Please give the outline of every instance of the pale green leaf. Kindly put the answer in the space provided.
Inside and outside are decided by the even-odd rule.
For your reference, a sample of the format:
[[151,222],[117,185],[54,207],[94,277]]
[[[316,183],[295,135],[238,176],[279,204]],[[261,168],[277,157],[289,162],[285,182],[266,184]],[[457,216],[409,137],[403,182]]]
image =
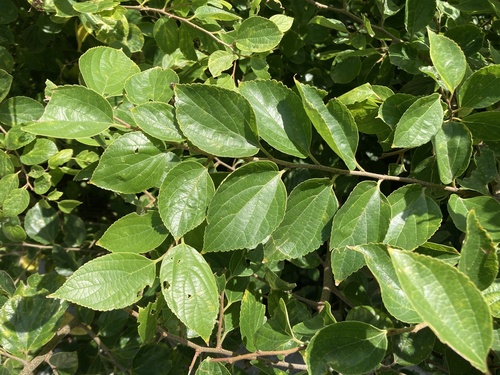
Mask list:
[[135,107],[131,110],[135,122],[145,133],[153,137],[164,141],[173,142],[183,142],[184,138],[179,129],[176,122],[174,108],[169,104],[161,102],[148,102]]
[[133,132],[122,135],[110,144],[101,157],[99,163],[92,176],[91,182],[101,188],[123,193],[137,193],[155,186],[159,183],[164,173],[167,164],[168,154],[162,151],[162,146],[154,143],[141,132]]
[[36,121],[43,115],[44,109],[43,105],[39,102],[30,98],[22,96],[15,96],[17,97],[12,97],[3,102],[0,107],[0,122],[6,125],[13,127],[32,121]]
[[492,322],[489,309],[479,290],[475,286],[466,276],[455,268],[439,260],[423,255],[392,249],[390,253],[400,283],[411,304],[421,317],[436,334],[441,341],[447,344],[474,366],[483,372],[487,371],[486,359],[492,342]]
[[28,207],[30,200],[30,196],[27,190],[23,188],[16,188],[11,191],[4,200],[2,204],[2,214],[6,217],[14,217],[22,213]]
[[210,357],[209,357],[202,361],[200,365],[197,369],[195,375],[231,375],[231,374],[223,364],[219,362],[212,362],[210,361]]
[[318,25],[331,29],[347,33],[348,31],[346,27],[342,21],[336,19],[330,18],[326,18],[323,16],[314,16],[309,22],[309,23]]
[[334,370],[346,375],[363,374],[375,369],[385,356],[388,344],[385,330],[381,330],[369,324],[362,322],[350,321],[346,321],[332,324],[319,331],[313,338],[307,347],[305,359],[309,374],[314,375],[330,374],[330,367]]
[[36,137],[34,134],[26,133],[28,132],[23,131],[21,126],[17,127],[11,128],[8,132],[5,137],[4,144],[5,149],[10,150],[16,150],[32,142]]
[[181,244],[169,250],[162,262],[160,270],[160,279],[163,295],[169,307],[180,320],[190,329],[200,336],[204,341],[208,342],[219,311],[219,300],[216,280],[208,264],[199,252],[186,244]]
[[440,95],[436,93],[435,94],[417,99],[404,113],[397,124],[392,147],[403,147],[410,148],[422,145],[430,141],[442,125],[443,119],[443,110],[441,103]]
[[265,305],[258,300],[255,292],[248,289],[246,289],[242,298],[240,314],[240,331],[243,342],[246,348],[250,351],[255,351],[256,349],[254,341],[254,336],[257,331],[266,321],[265,315],[266,309]]
[[500,141],[500,112],[496,111],[486,111],[472,114],[462,119],[463,124],[465,124],[472,134],[475,139],[487,141]]
[[338,206],[338,203],[329,180],[327,179],[309,179],[295,187],[288,198],[287,209],[283,220],[278,228],[271,236],[264,249],[264,256],[266,261],[298,258],[307,254],[317,249],[329,237],[330,231],[331,220]]
[[162,17],[154,23],[153,36],[159,48],[166,54],[172,54],[179,46],[179,41],[180,37],[178,25],[176,20],[166,17]]
[[111,106],[107,100],[92,90],[81,86],[64,86],[56,88],[41,118],[37,121],[22,127],[24,131],[34,134],[58,138],[66,138],[71,139],[89,137],[99,134],[113,125],[113,111]]
[[28,165],[34,165],[43,163],[58,152],[57,146],[52,140],[44,138],[37,138],[35,141],[25,147],[21,156],[20,155],[20,160],[23,164]]
[[436,34],[429,29],[428,30],[428,34],[430,45],[430,56],[433,64],[447,88],[452,94],[457,87],[458,87],[465,75],[467,65],[464,53],[458,45],[454,41],[443,35]]
[[291,90],[279,82],[269,80],[261,81],[249,81],[241,83],[239,91],[251,104],[255,113],[259,135],[270,145],[280,151],[287,154],[303,158],[308,156],[309,148],[311,140],[311,127],[309,119],[303,108],[299,97]]
[[387,244],[409,250],[417,247],[423,244],[434,234],[441,224],[442,216],[441,210],[434,200],[426,195],[423,188],[419,185],[407,185],[391,193],[388,198],[392,211],[392,215],[389,228],[383,242]]
[[24,223],[26,234],[32,239],[44,245],[54,244],[58,233],[60,224],[58,215],[56,210],[52,208],[42,201],[40,201],[26,212]]
[[292,27],[294,20],[294,18],[283,14],[276,14],[268,18],[272,21],[278,26],[279,30],[283,33],[287,32]]
[[61,287],[49,297],[63,299],[94,310],[103,311],[126,308],[139,300],[145,287],[153,285],[155,277],[155,262],[135,253],[112,253],[92,260],[86,263],[73,273]]
[[202,5],[195,10],[195,16],[199,19],[210,20],[229,21],[233,21],[241,19],[241,17],[234,13],[229,12],[224,10],[217,7],[206,5]]
[[[330,248],[332,249],[331,258],[332,269],[336,283],[340,282],[364,265],[364,258],[361,254],[349,248],[349,246],[365,244],[375,242],[381,242],[384,238],[388,230],[391,217],[391,208],[386,198],[380,191],[379,187],[376,182],[370,181],[365,181],[358,184],[351,193],[346,201],[337,212],[334,217],[331,231]],[[376,216],[377,220],[373,220]]]
[[166,226],[175,239],[179,238],[202,223],[206,216],[206,211],[215,191],[215,187],[207,169],[200,164],[194,161],[185,161],[174,166],[166,175],[158,196],[158,208],[161,217]]
[[326,106],[323,102],[322,97],[316,88],[295,81],[296,86],[302,99],[303,105],[311,121],[320,135],[332,149],[346,164],[349,169],[353,170],[356,166],[355,154],[358,144],[358,139],[359,135],[355,121],[347,107],[338,100],[331,100]]
[[94,90],[98,93],[106,97],[122,95],[127,79],[140,71],[139,67],[121,50],[103,46],[88,49],[80,58],[79,63],[80,71],[85,82],[88,87]]
[[4,70],[0,68],[0,103],[7,96],[10,90],[13,79],[13,76],[8,73]]
[[248,101],[242,96],[234,91],[213,86],[199,85],[176,85],[174,90],[176,97],[176,115],[180,128],[185,136],[197,147],[214,155],[230,157],[239,157],[252,156],[258,152],[258,139],[254,113]]
[[460,90],[458,98],[460,107],[469,108],[485,108],[496,103],[500,100],[500,65],[489,65],[478,70],[468,77],[463,84]]
[[112,224],[106,231],[96,244],[112,252],[144,253],[154,249],[161,245],[168,235],[167,231],[161,220],[160,216],[157,211],[149,211],[143,215],[133,213],[123,216]]
[[8,197],[12,190],[17,189],[19,186],[19,177],[17,173],[11,173],[4,176],[0,179],[0,204],[4,204],[3,203],[7,196]]
[[481,226],[476,217],[475,210],[471,209],[467,215],[467,226],[465,239],[462,246],[458,269],[469,277],[470,280],[476,285],[479,290],[483,290],[489,287],[496,277],[499,265],[495,247],[492,242],[491,239]]
[[210,55],[208,61],[208,68],[213,77],[217,77],[221,75],[224,71],[229,69],[233,66],[233,62],[237,59],[237,56],[230,52],[223,50],[217,50]]
[[483,296],[490,309],[492,316],[496,318],[500,318],[500,279],[496,279],[488,288],[482,291]]
[[247,248],[253,248],[263,241],[278,227],[284,216],[286,204],[286,190],[281,178],[281,174],[274,163],[268,162],[255,162],[244,165],[233,172],[222,182],[212,200],[209,207],[207,219],[208,224],[204,235],[204,251],[208,252],[233,250]]
[[463,178],[458,180],[460,186],[464,189],[474,190],[484,195],[490,195],[489,184],[498,176],[497,161],[494,151],[485,146],[481,150],[474,155],[474,159],[475,169],[473,169],[469,176]]
[[408,32],[413,35],[418,32],[424,28],[433,20],[436,9],[436,0],[406,0],[405,13],[405,25]]
[[125,91],[128,99],[135,104],[143,104],[151,101],[168,103],[173,95],[173,84],[179,83],[179,78],[173,70],[169,69],[164,70],[159,67],[155,67],[141,72],[130,77],[125,84]]
[[245,52],[265,52],[273,50],[280,42],[283,34],[275,23],[268,19],[258,16],[254,16],[244,20],[241,24],[236,35],[235,43],[237,48]]
[[439,172],[440,179],[443,184],[450,184],[457,177],[462,175],[467,170],[472,152],[472,138],[470,133],[463,124],[456,122],[445,122],[432,139]]

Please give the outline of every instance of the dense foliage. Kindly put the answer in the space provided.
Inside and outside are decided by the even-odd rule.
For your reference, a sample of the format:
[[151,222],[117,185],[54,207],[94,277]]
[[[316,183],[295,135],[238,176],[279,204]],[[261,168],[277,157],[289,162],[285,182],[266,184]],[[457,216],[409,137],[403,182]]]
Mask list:
[[264,0],[30,0],[0,0],[0,374],[56,373],[61,374],[278,374],[453,373],[500,372],[500,281],[497,277],[500,218],[498,159],[500,152],[500,2],[496,0]]

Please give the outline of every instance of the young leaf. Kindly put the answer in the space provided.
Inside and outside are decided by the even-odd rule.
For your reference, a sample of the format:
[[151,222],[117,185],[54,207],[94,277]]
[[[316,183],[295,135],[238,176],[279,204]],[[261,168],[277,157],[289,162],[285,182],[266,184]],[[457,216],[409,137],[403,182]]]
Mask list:
[[478,70],[468,77],[461,87],[458,98],[460,107],[465,108],[485,108],[494,104],[500,100],[500,65],[489,65]]
[[281,178],[281,174],[274,163],[268,162],[254,162],[245,165],[233,172],[222,182],[212,200],[209,207],[207,219],[208,224],[204,236],[204,252],[226,251],[246,248],[251,249],[255,247],[274,231],[282,221],[286,205],[286,190]]
[[125,83],[129,77],[140,72],[140,69],[131,59],[127,57],[123,51],[114,48],[99,46],[88,50],[80,57],[79,64],[80,71],[87,86],[102,95],[107,97],[112,96],[119,96],[123,94]]
[[215,192],[215,188],[207,169],[197,162],[191,161],[186,161],[176,165],[168,172],[160,189],[158,197],[158,207],[161,218],[172,235],[177,239],[196,227],[205,220],[207,208]]
[[246,289],[243,296],[240,313],[240,331],[243,342],[246,348],[250,351],[255,351],[256,349],[254,341],[255,334],[260,327],[266,322],[265,314],[266,308],[257,298],[254,291]]
[[185,244],[181,244],[169,250],[163,260],[160,269],[160,279],[162,291],[168,306],[181,321],[190,329],[200,335],[204,341],[208,342],[219,311],[219,299],[217,286],[215,278],[209,265],[197,250]]
[[140,254],[152,250],[161,245],[168,235],[167,231],[161,220],[160,216],[157,211],[149,211],[143,215],[139,215],[135,213],[131,213],[122,217],[113,223],[106,231],[96,244],[112,252],[123,252]]
[[329,179],[310,179],[296,186],[288,198],[287,209],[283,220],[277,230],[274,232],[264,248],[264,254],[266,261],[298,258],[307,254],[317,249],[328,237],[330,233],[330,225],[333,215],[337,209],[338,203],[330,183]]
[[441,182],[445,184],[449,184],[465,172],[469,164],[472,151],[472,138],[470,133],[463,124],[456,122],[445,122],[432,139],[436,157]]
[[435,94],[417,99],[405,112],[397,124],[392,147],[403,147],[410,148],[422,145],[430,141],[437,132],[441,126],[443,121],[443,111],[439,94]]
[[338,100],[333,100],[325,105],[320,94],[314,87],[295,81],[296,86],[302,99],[303,105],[308,116],[318,132],[321,136],[338,156],[344,161],[349,169],[353,170],[356,166],[355,154],[358,144],[359,135],[355,121],[347,107]]
[[[361,254],[349,248],[349,246],[365,244],[375,242],[381,242],[384,238],[388,230],[391,217],[391,208],[385,196],[380,192],[379,187],[376,182],[370,181],[365,181],[358,184],[351,193],[347,200],[337,212],[334,217],[332,225],[330,244],[332,250],[331,257],[332,270],[337,284],[364,265],[364,258]],[[372,220],[375,216],[378,220]]]
[[197,147],[214,155],[230,157],[239,157],[252,156],[258,152],[258,138],[254,112],[246,99],[234,91],[214,86],[195,84],[197,85],[176,85],[174,90],[176,97],[176,114],[179,125],[184,135]]
[[171,142],[183,142],[184,138],[177,126],[175,118],[175,113],[174,109],[170,104],[159,102],[148,102],[132,108],[131,112],[136,123],[146,134],[160,140]]
[[280,42],[283,34],[275,23],[265,18],[257,16],[253,16],[244,20],[239,27],[236,37],[235,43],[237,48],[245,52],[268,52],[275,48]]
[[37,121],[22,127],[24,131],[34,134],[57,138],[75,139],[94,136],[109,128],[113,123],[113,111],[111,106],[107,100],[92,90],[81,86],[63,86],[57,88],[54,92],[41,118]]
[[475,139],[487,141],[500,141],[500,112],[494,111],[483,112],[475,113],[466,117],[462,119],[463,124],[465,124],[472,134]]
[[408,32],[412,35],[418,32],[424,28],[433,20],[436,9],[436,0],[406,0],[405,13],[405,25]]
[[408,298],[402,288],[398,279],[393,265],[387,249],[387,245],[379,244],[368,244],[353,247],[353,249],[364,255],[365,262],[379,284],[384,305],[388,312],[397,319],[403,322],[410,323],[419,323],[423,321],[409,302]]
[[407,185],[393,192],[388,198],[390,204],[392,209],[392,216],[387,234],[383,242],[387,244],[409,250],[414,249],[424,243],[434,234],[441,224],[442,214],[438,205],[430,197],[426,196],[423,188],[419,185]]
[[122,135],[110,144],[101,157],[99,162],[92,176],[91,183],[102,188],[122,193],[137,193],[148,189],[157,185],[164,174],[168,158],[168,154],[163,151],[161,145],[154,143],[141,132],[133,132]]
[[329,325],[318,332],[313,338],[307,347],[305,359],[309,374],[314,375],[321,375],[329,373],[330,368],[343,374],[350,375],[367,373],[376,368],[384,357],[387,349],[388,343],[385,330],[381,330],[367,323],[354,321],[346,321]]
[[309,119],[303,108],[299,97],[291,90],[279,82],[269,80],[263,81],[247,81],[240,84],[239,91],[251,104],[255,113],[259,135],[270,145],[280,151],[287,154],[303,158],[308,156],[311,139],[311,127]]
[[208,68],[213,77],[217,77],[221,75],[225,70],[227,70],[233,66],[233,62],[237,59],[237,56],[230,52],[223,50],[218,50],[214,52],[209,56],[208,64]]
[[483,290],[490,286],[495,279],[498,272],[498,258],[495,247],[486,231],[485,232],[476,218],[475,210],[471,209],[467,215],[467,223],[466,236],[462,246],[458,269],[469,277],[470,280],[476,285],[479,290]]
[[428,30],[428,34],[430,45],[430,56],[433,64],[447,88],[452,94],[457,87],[458,87],[465,75],[467,65],[464,53],[458,45],[452,40],[445,36],[436,34],[429,29]]
[[59,289],[48,297],[63,299],[94,310],[104,311],[124,308],[136,302],[141,298],[144,288],[148,285],[152,286],[155,278],[155,262],[140,255],[129,253],[112,253],[89,261],[73,273]]
[[231,375],[231,374],[223,364],[219,362],[212,362],[210,361],[210,357],[209,357],[202,361],[200,365],[197,369],[195,375]]
[[455,268],[439,260],[423,255],[392,249],[390,253],[400,283],[411,304],[422,318],[436,334],[441,341],[447,344],[474,366],[483,372],[487,371],[486,359],[492,342],[492,322],[488,306],[479,291],[466,276]]
[[179,82],[179,78],[173,70],[169,69],[164,70],[159,67],[155,67],[139,73],[132,76],[126,81],[125,86],[126,95],[130,102],[138,105],[150,102],[159,102],[168,103],[173,95],[173,91],[172,84],[175,84]]

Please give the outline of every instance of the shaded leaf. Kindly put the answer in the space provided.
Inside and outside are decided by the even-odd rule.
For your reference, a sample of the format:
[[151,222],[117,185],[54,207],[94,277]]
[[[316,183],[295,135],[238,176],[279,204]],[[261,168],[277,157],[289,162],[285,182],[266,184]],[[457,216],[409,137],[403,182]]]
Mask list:
[[45,202],[41,201],[27,211],[24,221],[24,227],[28,236],[39,243],[47,245],[50,244],[54,244],[58,233],[60,224],[57,211],[46,204]]
[[468,77],[463,84],[460,90],[458,98],[460,106],[466,108],[484,108],[494,104],[500,100],[500,65],[489,65],[478,70]]
[[500,112],[494,111],[483,112],[475,113],[466,117],[461,120],[467,127],[470,131],[475,139],[478,139],[488,141],[500,141]]
[[243,342],[246,348],[250,351],[255,351],[256,349],[254,339],[255,334],[260,327],[264,324],[266,320],[265,316],[266,308],[257,298],[255,290],[246,289],[243,296],[241,305],[240,316],[240,331]]
[[408,32],[413,35],[418,32],[424,28],[433,20],[436,9],[436,0],[406,0],[405,13],[405,25]]
[[44,109],[43,105],[39,102],[30,98],[22,96],[10,97],[0,105],[0,122],[12,127],[17,126],[32,121],[36,121],[43,115]]
[[179,78],[173,70],[169,69],[164,70],[159,67],[154,67],[131,76],[125,83],[125,89],[128,99],[135,104],[142,104],[150,102],[161,102],[168,103],[173,95],[173,91],[172,84],[179,83]]

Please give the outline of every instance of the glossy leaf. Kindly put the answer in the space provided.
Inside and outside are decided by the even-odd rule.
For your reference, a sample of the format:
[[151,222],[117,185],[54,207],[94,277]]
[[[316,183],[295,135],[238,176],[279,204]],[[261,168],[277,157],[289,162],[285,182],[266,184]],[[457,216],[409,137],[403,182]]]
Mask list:
[[173,95],[173,89],[172,85],[179,82],[179,78],[173,70],[169,69],[164,70],[158,67],[155,67],[136,74],[130,77],[125,84],[125,89],[127,97],[131,102],[138,105],[150,102],[161,102],[168,103]]
[[200,364],[196,371],[195,375],[230,375],[230,373],[227,369],[222,363],[218,362],[210,362],[210,358],[206,358],[208,359],[203,360]]
[[469,108],[484,108],[494,104],[500,100],[500,65],[489,65],[478,70],[468,77],[463,84],[460,90],[458,98],[460,107]]
[[91,182],[101,188],[123,193],[137,193],[157,185],[160,181],[164,173],[168,159],[168,154],[162,151],[162,146],[153,142],[140,132],[131,132],[121,136],[111,143],[102,155],[98,164],[92,176]]
[[418,32],[424,28],[433,20],[436,9],[436,0],[406,0],[405,13],[405,25],[408,32],[413,35]]
[[28,236],[39,243],[47,245],[50,244],[54,244],[59,230],[59,218],[56,210],[55,210],[42,201],[41,201],[27,211],[24,222],[24,227]]
[[267,261],[298,258],[307,254],[317,249],[320,245],[326,241],[330,233],[331,220],[338,207],[338,203],[330,183],[329,179],[310,179],[296,186],[288,198],[287,209],[283,220],[278,228],[271,236],[264,249],[264,256]]
[[387,249],[387,245],[377,244],[369,244],[365,245],[359,245],[352,248],[363,254],[366,264],[376,279],[379,284],[384,305],[388,312],[397,319],[403,322],[410,323],[420,323],[422,320],[418,314],[409,302],[408,298],[402,288],[393,265]]
[[139,68],[131,59],[127,57],[123,51],[108,47],[100,46],[87,50],[80,58],[79,65],[82,76],[87,86],[102,95],[107,97],[114,96],[118,96],[122,95],[127,79],[135,74],[140,72]]
[[307,347],[306,352],[306,364],[308,368],[308,373],[312,375],[321,375],[330,373],[329,368],[346,375],[367,373],[377,367],[384,357],[388,344],[386,332],[366,323],[354,321],[346,321],[330,325],[319,331],[313,338]]
[[424,144],[430,141],[437,132],[441,126],[443,121],[443,111],[439,94],[433,94],[431,95],[417,99],[405,112],[397,124],[392,147],[416,147]]
[[266,52],[275,48],[281,40],[283,34],[275,23],[265,18],[257,16],[253,16],[244,20],[239,27],[236,37],[236,47],[242,51],[247,52]]
[[452,93],[458,87],[465,75],[467,65],[464,53],[458,45],[454,41],[443,35],[436,34],[428,28],[428,34],[430,45],[430,55],[434,66],[439,74],[440,78],[444,81],[447,89]]
[[358,145],[358,136],[357,127],[354,119],[346,106],[338,100],[333,100],[325,105],[319,92],[314,87],[295,81],[296,86],[302,99],[303,105],[311,121],[318,132],[321,136],[338,156],[345,162],[348,168],[352,170],[356,167],[355,153]]
[[258,152],[258,142],[255,116],[251,107],[246,99],[234,91],[213,86],[203,85],[176,85],[174,90],[176,97],[176,115],[181,131],[195,146],[205,151],[219,156],[234,157],[252,156]]
[[390,252],[397,275],[401,285],[412,305],[421,317],[437,335],[440,340],[448,345],[482,372],[487,370],[486,360],[492,341],[492,322],[488,306],[479,291],[466,276],[455,268],[445,263],[430,257],[399,250],[391,250]]
[[387,98],[382,104],[379,108],[378,115],[387,125],[394,129],[397,125],[403,115],[406,111],[418,98],[412,95],[408,94],[401,93],[397,93]]
[[46,136],[50,137],[71,139],[89,137],[97,135],[110,127],[113,123],[113,113],[112,108],[108,101],[94,91],[90,89],[80,86],[63,86],[57,88],[54,92],[41,118],[36,122],[30,123],[22,128],[25,131],[33,134]]
[[163,141],[174,142],[183,142],[184,138],[177,126],[174,109],[170,104],[159,102],[148,102],[134,107],[131,111],[136,124],[148,135]]
[[[337,284],[364,265],[364,258],[361,254],[349,248],[349,246],[380,242],[383,240],[388,230],[391,217],[391,208],[386,198],[380,191],[379,187],[376,182],[370,181],[365,181],[358,184],[351,193],[346,201],[337,212],[333,219],[330,242],[332,270]],[[378,220],[372,220],[375,216]]]
[[449,184],[465,172],[469,164],[472,151],[472,138],[470,133],[463,124],[455,122],[445,122],[432,139],[438,166],[440,179],[442,183]]
[[205,220],[207,208],[215,192],[215,188],[207,169],[197,162],[191,161],[185,161],[174,166],[166,175],[158,196],[158,207],[160,215],[163,221],[171,234],[177,239],[181,237],[186,233],[198,226]]
[[204,242],[204,251],[208,252],[233,250],[246,248],[250,249],[255,247],[274,231],[281,222],[284,216],[286,204],[286,190],[281,178],[281,174],[274,163],[268,162],[255,162],[244,165],[229,175],[219,187],[209,206],[207,219],[208,225],[205,231]]
[[161,245],[168,235],[167,231],[161,220],[160,216],[157,211],[149,211],[143,215],[139,215],[135,213],[131,213],[122,217],[113,223],[106,231],[96,244],[114,253],[121,252],[134,253],[138,254],[147,252],[156,248]]
[[248,81],[240,84],[239,91],[251,104],[255,113],[259,135],[270,145],[280,151],[287,154],[303,158],[308,156],[311,139],[311,127],[309,119],[302,106],[300,99],[296,94],[279,82],[261,80],[263,81]]
[[490,309],[492,316],[496,318],[500,318],[500,279],[496,279],[488,288],[482,291],[483,296]]
[[483,112],[475,113],[466,117],[462,119],[463,124],[465,124],[472,134],[474,138],[487,141],[500,141],[500,113],[496,111],[489,111]]
[[233,62],[238,58],[233,53],[226,51],[221,50],[217,50],[210,55],[208,62],[208,68],[213,77],[217,77],[221,75],[224,71],[229,69],[233,66]]
[[38,138],[33,142],[31,143],[23,149],[23,152],[19,159],[23,164],[28,165],[32,165],[41,164],[47,161],[47,160],[58,152],[57,146],[52,140],[44,138]]
[[462,246],[460,260],[458,265],[458,269],[469,277],[470,280],[476,285],[479,290],[483,290],[490,286],[495,279],[498,272],[498,258],[495,247],[487,233],[481,226],[476,217],[475,210],[471,209],[467,215],[467,223],[466,236]]
[[204,341],[208,342],[219,311],[219,301],[216,280],[208,264],[198,251],[186,244],[181,244],[169,250],[162,262],[160,270],[160,279],[163,295],[169,307],[180,320],[189,328],[201,336]]
[[129,253],[112,253],[94,259],[86,263],[73,273],[62,286],[49,297],[61,299],[95,310],[105,311],[124,308],[138,301],[141,297],[144,287],[153,285],[155,277],[155,262],[140,255]]

